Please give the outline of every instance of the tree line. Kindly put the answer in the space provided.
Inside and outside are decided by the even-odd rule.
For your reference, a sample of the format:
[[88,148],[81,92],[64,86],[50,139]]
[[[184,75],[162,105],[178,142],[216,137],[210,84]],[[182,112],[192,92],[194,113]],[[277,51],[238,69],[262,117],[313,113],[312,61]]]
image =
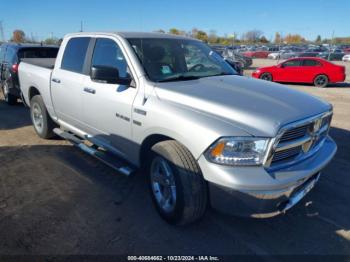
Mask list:
[[[242,34],[239,39],[238,34],[234,33],[231,35],[218,36],[215,30],[211,30],[208,32],[195,28],[190,31],[186,31],[175,28],[172,28],[167,31],[161,29],[154,31],[161,33],[167,33],[177,35],[182,35],[198,39],[207,43],[212,44],[228,45],[237,44],[302,44],[307,43],[326,44],[350,44],[350,37],[337,37],[333,39],[322,39],[319,34],[314,41],[307,40],[299,34],[287,34],[283,36],[278,32],[275,33],[274,39],[269,40],[265,37],[264,33],[260,30],[251,30],[246,32]],[[21,43],[27,42],[30,43],[38,43],[38,41],[32,38],[28,38],[25,34],[23,30],[14,30],[12,37],[10,41]],[[41,42],[41,43],[49,45],[56,45],[61,43],[62,39],[54,37],[50,37]]]
[[275,33],[274,39],[267,40],[267,38],[261,30],[251,30],[244,33],[238,39],[238,34],[234,33],[231,35],[218,36],[215,30],[212,30],[208,33],[204,31],[195,28],[188,32],[176,28],[172,28],[167,32],[161,29],[155,32],[168,33],[178,35],[183,35],[192,37],[201,40],[210,44],[219,44],[223,45],[240,44],[302,44],[307,43],[326,44],[350,44],[350,37],[339,37],[332,39],[322,39],[319,34],[315,40],[309,40],[305,39],[302,35],[298,34],[287,34],[283,36],[278,32]]
[[22,43],[40,43],[48,45],[59,45],[62,41],[62,39],[61,38],[51,37],[47,38],[43,41],[39,41],[32,37],[27,37],[24,31],[19,29],[15,30],[14,29],[12,36],[10,40],[11,42]]

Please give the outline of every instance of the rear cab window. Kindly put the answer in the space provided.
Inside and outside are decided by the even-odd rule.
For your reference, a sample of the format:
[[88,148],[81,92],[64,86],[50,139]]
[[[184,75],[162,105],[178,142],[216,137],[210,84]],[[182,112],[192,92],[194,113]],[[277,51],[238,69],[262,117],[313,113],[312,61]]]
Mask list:
[[84,65],[85,60],[91,37],[76,37],[70,39],[67,44],[64,52],[61,65],[61,69],[77,73],[83,73]]

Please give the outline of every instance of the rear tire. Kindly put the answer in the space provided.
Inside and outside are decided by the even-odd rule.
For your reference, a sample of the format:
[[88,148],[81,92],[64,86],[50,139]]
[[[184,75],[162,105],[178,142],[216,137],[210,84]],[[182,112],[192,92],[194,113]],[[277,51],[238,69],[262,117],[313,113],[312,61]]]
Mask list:
[[6,79],[3,83],[2,87],[2,91],[4,96],[5,102],[9,105],[15,105],[17,102],[17,97],[11,94],[9,90],[10,90],[9,84],[7,80]]
[[323,88],[327,86],[329,82],[329,80],[327,76],[325,75],[318,75],[314,80],[314,86],[321,88]]
[[152,147],[152,155],[150,159],[149,174],[152,199],[159,213],[164,220],[171,224],[178,225],[184,225],[192,223],[200,219],[205,213],[207,206],[207,184],[203,177],[197,162],[187,148],[181,144],[173,140],[168,140],[158,143]]
[[260,77],[260,79],[267,81],[273,81],[272,75],[269,73],[263,73]]
[[31,99],[30,106],[30,111],[31,117],[35,132],[39,135],[38,136],[44,139],[49,139],[55,136],[53,129],[54,129],[56,125],[52,120],[50,116],[47,111],[46,107],[41,96],[42,95],[36,95]]

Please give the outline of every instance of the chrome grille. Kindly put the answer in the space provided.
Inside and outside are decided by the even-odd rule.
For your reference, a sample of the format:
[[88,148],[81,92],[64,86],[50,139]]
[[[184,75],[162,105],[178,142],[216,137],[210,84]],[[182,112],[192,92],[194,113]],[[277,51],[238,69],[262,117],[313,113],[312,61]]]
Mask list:
[[328,112],[321,115],[303,121],[296,124],[292,124],[282,129],[277,137],[275,142],[272,147],[268,158],[266,162],[265,166],[270,167],[280,166],[280,165],[302,159],[307,156],[318,150],[319,146],[327,137],[332,117],[332,112]]
[[302,148],[303,147],[299,146],[297,147],[296,147],[280,151],[279,151],[275,153],[273,158],[272,163],[278,162],[284,160],[288,160],[292,158],[292,159],[298,155],[299,155],[302,150]]
[[332,115],[329,115],[327,116],[322,119],[322,123],[321,128],[327,126],[328,125],[329,127],[332,117]]
[[286,131],[280,139],[280,144],[281,142],[285,142],[300,138],[301,138],[305,136],[307,132],[309,127],[310,127],[310,124],[307,124],[305,125],[290,129],[291,130]]

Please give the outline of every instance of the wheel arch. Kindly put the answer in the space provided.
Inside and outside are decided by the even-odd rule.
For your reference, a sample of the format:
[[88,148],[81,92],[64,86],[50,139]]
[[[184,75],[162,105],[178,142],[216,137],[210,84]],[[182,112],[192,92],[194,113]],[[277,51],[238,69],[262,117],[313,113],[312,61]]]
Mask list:
[[327,80],[330,81],[330,76],[326,73],[325,73],[321,72],[323,73],[318,73],[314,76],[313,81],[314,82],[317,77],[320,76],[325,76],[329,79]]
[[36,95],[41,95],[39,89],[34,86],[30,86],[28,90],[28,101],[29,99],[28,103],[29,102],[28,104],[30,104],[31,99]]
[[150,154],[148,154],[153,146],[158,143],[164,141],[169,140],[173,140],[177,141],[177,140],[171,137],[165,135],[159,134],[151,134],[145,138],[141,144],[141,147],[139,153],[139,160],[140,166],[141,168],[145,168],[147,163],[147,159],[149,155]]

